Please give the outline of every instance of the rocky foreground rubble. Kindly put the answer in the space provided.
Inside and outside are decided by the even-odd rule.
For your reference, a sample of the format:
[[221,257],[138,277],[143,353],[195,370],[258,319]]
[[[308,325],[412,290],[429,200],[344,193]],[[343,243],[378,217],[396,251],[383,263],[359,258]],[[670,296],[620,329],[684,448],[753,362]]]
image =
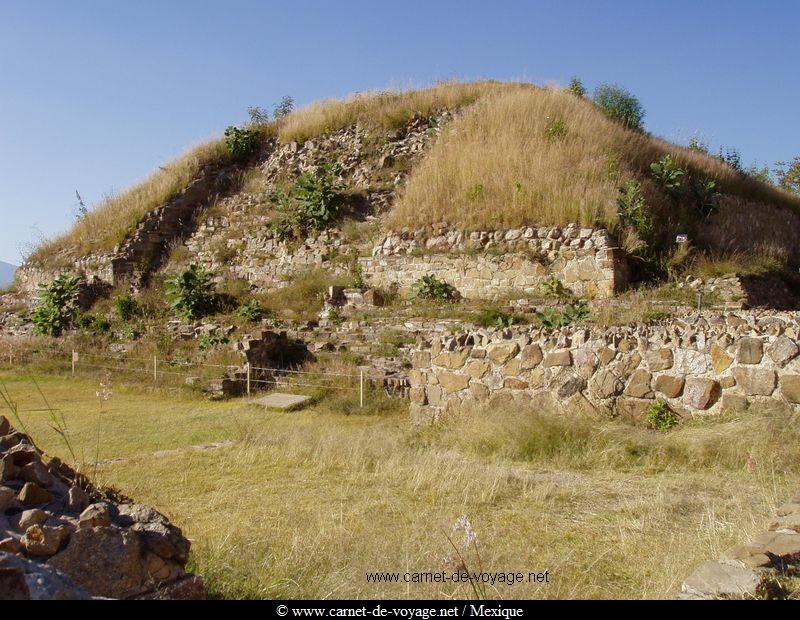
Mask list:
[[133,503],[113,491],[94,487],[82,476],[55,458],[46,460],[28,436],[13,429],[5,417],[0,416],[0,600],[18,599],[155,598],[205,599],[205,590],[201,579],[184,571],[191,543],[164,516],[147,506]]
[[676,598],[692,600],[701,599],[746,599],[795,597],[800,590],[800,491],[786,503],[778,508],[776,518],[769,523],[768,531],[758,534],[747,544],[735,546],[727,551],[717,560],[704,562],[685,580]]

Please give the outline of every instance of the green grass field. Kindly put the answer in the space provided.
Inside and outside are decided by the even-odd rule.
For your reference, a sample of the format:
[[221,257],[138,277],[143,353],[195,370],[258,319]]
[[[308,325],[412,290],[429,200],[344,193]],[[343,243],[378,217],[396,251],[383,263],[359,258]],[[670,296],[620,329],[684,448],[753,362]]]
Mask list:
[[[63,412],[70,441],[83,469],[92,474],[97,454],[96,479],[162,511],[193,541],[193,567],[205,578],[213,596],[266,598],[467,597],[474,595],[468,585],[378,585],[366,582],[366,571],[434,571],[454,566],[449,538],[458,541],[454,523],[466,514],[478,537],[479,560],[473,549],[464,559],[471,570],[549,572],[551,582],[487,588],[486,596],[494,598],[648,598],[669,596],[696,565],[761,530],[777,506],[798,488],[798,420],[786,413],[747,413],[745,418],[698,422],[665,435],[604,421],[526,413],[513,415],[494,412],[417,433],[410,428],[403,403],[371,396],[360,414],[334,395],[301,412],[274,414],[241,400],[213,403],[176,391],[172,393],[112,381],[111,396],[104,402],[97,395],[99,379],[53,375],[25,376],[0,370],[0,379],[19,406],[25,427],[47,453],[71,460],[64,442],[50,427],[34,378],[52,406]],[[190,447],[228,441],[223,447],[199,450]]]

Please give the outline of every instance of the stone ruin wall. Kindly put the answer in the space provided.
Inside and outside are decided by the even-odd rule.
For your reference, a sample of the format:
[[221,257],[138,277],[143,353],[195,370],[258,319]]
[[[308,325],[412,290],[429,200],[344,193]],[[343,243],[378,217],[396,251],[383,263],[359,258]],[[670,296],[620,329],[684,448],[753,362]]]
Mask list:
[[416,281],[424,275],[432,274],[455,287],[463,297],[474,299],[493,299],[516,294],[541,293],[543,282],[556,276],[573,294],[595,298],[608,298],[627,285],[627,270],[624,257],[607,231],[603,229],[580,228],[574,224],[563,227],[526,227],[513,229],[464,233],[441,228],[431,237],[423,230],[388,234],[374,248],[372,257],[360,261],[368,283],[381,289],[398,285],[401,292],[408,292]]
[[[389,233],[380,238],[373,248],[371,256],[358,259],[366,284],[386,290],[396,288],[405,295],[420,277],[431,274],[455,287],[463,297],[470,299],[494,299],[505,296],[541,293],[543,282],[554,276],[576,295],[606,299],[627,285],[627,265],[622,253],[606,230],[585,228],[570,225],[562,229],[557,227],[523,228],[465,233],[440,229],[433,234],[428,231]],[[315,268],[325,269],[337,275],[351,273],[351,257],[363,250],[346,239],[340,230],[332,229],[315,234],[299,244],[278,240],[264,223],[260,230],[227,241],[228,247],[235,248],[236,258],[224,264],[215,259],[214,240],[231,225],[228,218],[210,219],[200,226],[189,247],[198,260],[215,271],[224,265],[234,277],[240,277],[263,289],[278,288],[293,276]]]
[[696,317],[661,325],[608,328],[580,327],[553,329],[522,327],[500,331],[482,329],[438,339],[414,352],[410,377],[411,416],[415,424],[435,420],[445,413],[478,407],[523,406],[545,401],[566,411],[585,410],[612,413],[639,424],[655,399],[663,400],[680,416],[719,412],[723,410],[744,410],[757,403],[780,401],[795,408],[800,402],[799,314],[770,312]]

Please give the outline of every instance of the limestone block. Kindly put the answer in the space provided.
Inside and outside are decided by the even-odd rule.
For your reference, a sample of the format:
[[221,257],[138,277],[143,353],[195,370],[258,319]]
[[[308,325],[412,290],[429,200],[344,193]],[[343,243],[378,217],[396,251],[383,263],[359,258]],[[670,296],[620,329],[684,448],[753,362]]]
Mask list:
[[446,393],[453,393],[464,389],[468,386],[470,378],[468,375],[459,374],[447,371],[442,371],[438,376],[439,382]]
[[624,382],[612,372],[601,368],[592,378],[589,382],[589,389],[597,398],[602,399],[611,398],[620,394],[624,387]]
[[645,355],[645,360],[651,372],[661,371],[671,369],[674,363],[674,357],[671,349],[663,348],[653,351],[648,351]]
[[508,342],[492,343],[486,347],[488,357],[494,362],[498,364],[503,364],[513,357],[516,356],[520,349],[518,343],[512,341]]
[[552,351],[547,353],[544,358],[544,367],[553,367],[572,366],[572,360],[570,351],[565,349],[565,350]]
[[741,364],[759,364],[763,357],[763,342],[760,338],[746,337],[739,341],[736,357],[736,361]]
[[656,378],[655,385],[655,390],[668,398],[678,398],[683,392],[685,381],[683,377],[668,375],[661,375]]
[[791,403],[800,404],[800,375],[788,374],[780,376],[780,388],[782,397]]
[[777,364],[782,367],[797,356],[800,351],[794,341],[784,336],[779,336],[767,349],[767,353],[772,360]]
[[639,369],[632,374],[625,389],[625,395],[637,398],[653,398],[654,396],[651,385],[652,376],[651,373],[643,369]]
[[704,378],[691,377],[686,380],[684,389],[683,402],[688,406],[697,409],[704,410],[709,408],[716,402],[720,395],[721,391],[719,384],[715,380]]
[[737,384],[746,395],[754,395],[769,396],[774,392],[777,381],[777,377],[775,372],[771,370],[754,367],[735,367],[732,372]]
[[713,369],[716,374],[720,374],[726,370],[733,363],[733,358],[721,347],[714,343],[711,348],[711,364]]

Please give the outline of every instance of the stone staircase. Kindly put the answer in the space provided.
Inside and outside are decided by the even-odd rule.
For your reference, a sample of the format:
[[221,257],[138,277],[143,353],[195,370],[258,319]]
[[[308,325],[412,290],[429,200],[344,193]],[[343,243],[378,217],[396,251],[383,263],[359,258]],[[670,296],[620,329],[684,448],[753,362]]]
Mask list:
[[199,213],[212,204],[224,193],[231,190],[232,168],[219,168],[208,166],[175,197],[163,205],[150,212],[139,224],[136,229],[116,250],[112,263],[113,285],[126,280],[138,286],[145,284],[150,274],[158,268],[166,258],[171,244],[174,240],[184,238],[193,231],[193,227]]

